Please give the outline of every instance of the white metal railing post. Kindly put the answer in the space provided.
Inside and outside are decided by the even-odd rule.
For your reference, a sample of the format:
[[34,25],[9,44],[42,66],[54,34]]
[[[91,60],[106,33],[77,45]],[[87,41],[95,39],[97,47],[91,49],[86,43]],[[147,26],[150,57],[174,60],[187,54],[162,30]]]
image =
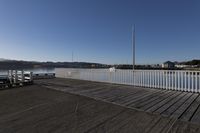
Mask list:
[[185,83],[184,89],[185,88],[184,90],[187,91],[187,72],[185,70],[184,75],[185,82],[184,80]]
[[152,80],[151,71],[149,71],[149,86],[151,89],[152,85]]
[[30,72],[30,81],[33,81],[33,72]]
[[171,83],[171,71],[169,71],[169,89],[172,90]]
[[166,80],[165,71],[163,71],[163,89],[166,89]]
[[174,85],[174,71],[172,71],[171,74],[171,86],[172,90],[175,90]]
[[194,92],[194,72],[192,72],[192,92]]
[[177,72],[175,70],[175,90],[177,90]]
[[22,69],[21,74],[21,81],[23,84],[24,80],[24,71]]
[[133,70],[133,83],[134,81],[133,85],[136,85],[136,72],[137,71]]
[[198,92],[198,83],[197,85],[198,79],[197,72],[195,72],[195,92]]
[[180,72],[178,72],[178,87],[177,87],[179,91],[180,89]]
[[190,77],[191,73],[189,71],[188,73],[188,89],[192,88],[191,87],[191,75]]
[[197,77],[199,78],[198,83],[198,92],[200,92],[200,72],[198,72],[199,76]]
[[139,72],[140,78],[140,86],[142,86],[142,72],[141,71]]
[[158,88],[162,88],[161,87],[160,81],[161,83],[160,71],[158,71]]
[[184,74],[182,70],[181,75],[181,90],[184,91]]
[[13,82],[13,70],[11,70],[10,72],[11,76],[10,74],[11,80],[11,85]]
[[153,70],[151,70],[152,74],[153,82],[152,87],[155,87],[155,75],[154,77],[155,73],[154,74]]
[[14,70],[14,74],[13,72],[14,76],[13,74],[14,78],[14,83],[16,84],[18,79],[17,70]]
[[168,89],[168,72],[167,70],[165,74],[166,80],[165,78],[166,82],[166,89]]

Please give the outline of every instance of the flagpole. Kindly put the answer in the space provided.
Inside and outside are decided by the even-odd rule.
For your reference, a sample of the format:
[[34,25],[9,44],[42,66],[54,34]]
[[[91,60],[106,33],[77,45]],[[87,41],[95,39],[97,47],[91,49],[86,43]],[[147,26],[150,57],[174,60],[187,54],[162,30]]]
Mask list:
[[132,53],[133,55],[132,54],[133,58],[133,71],[135,68],[135,23],[132,27]]

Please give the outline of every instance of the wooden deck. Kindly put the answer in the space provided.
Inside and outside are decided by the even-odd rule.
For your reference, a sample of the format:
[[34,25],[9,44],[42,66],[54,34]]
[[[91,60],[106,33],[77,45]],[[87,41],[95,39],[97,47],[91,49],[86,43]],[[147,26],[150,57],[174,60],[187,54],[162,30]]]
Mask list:
[[49,79],[36,81],[34,85],[4,90],[0,90],[0,133],[52,133],[50,132],[57,133],[196,133],[200,132],[199,112],[199,105],[200,103],[198,94],[197,94],[151,89],[145,88],[140,88],[129,86],[117,85],[76,80],[59,79]]
[[129,108],[135,109],[141,111],[149,112],[155,114],[159,114],[163,116],[182,120],[200,124],[200,95],[196,93],[192,93],[176,91],[165,90],[145,88],[129,86],[112,84],[93,82],[76,80],[66,79],[54,79],[52,80],[46,80],[39,83],[50,88],[62,91],[80,95],[104,101],[122,106]]

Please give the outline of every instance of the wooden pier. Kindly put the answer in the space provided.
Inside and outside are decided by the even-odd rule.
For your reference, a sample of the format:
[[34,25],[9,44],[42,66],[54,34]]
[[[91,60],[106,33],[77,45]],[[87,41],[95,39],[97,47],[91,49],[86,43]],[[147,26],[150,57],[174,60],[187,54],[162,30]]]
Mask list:
[[176,91],[165,90],[145,88],[129,86],[122,85],[118,85],[106,83],[91,82],[87,81],[64,79],[60,79],[56,78],[53,82],[51,80],[43,82],[43,85],[50,88],[70,93],[84,96],[114,104],[129,108],[147,112],[161,115],[167,117],[173,118],[200,124],[200,97],[199,93],[182,92]]
[[14,89],[0,91],[0,133],[13,132],[24,133],[31,132],[29,133],[39,132],[43,133],[47,132],[70,133],[196,133],[200,132],[200,97],[198,93],[193,93],[156,89],[129,86],[95,82],[67,79],[56,78],[54,79],[44,79],[35,81],[35,85]]

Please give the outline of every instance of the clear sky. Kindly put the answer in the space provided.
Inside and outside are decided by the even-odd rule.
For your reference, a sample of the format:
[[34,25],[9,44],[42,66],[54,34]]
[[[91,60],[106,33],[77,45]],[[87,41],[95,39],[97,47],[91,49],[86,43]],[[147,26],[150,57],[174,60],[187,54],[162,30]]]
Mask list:
[[167,60],[177,61],[181,61],[200,58],[200,0],[0,0],[0,58],[41,61],[71,61],[73,51],[75,61],[82,61],[106,63],[131,63],[132,58],[131,49],[131,30],[132,24],[136,24],[136,64],[145,64],[160,63]]

